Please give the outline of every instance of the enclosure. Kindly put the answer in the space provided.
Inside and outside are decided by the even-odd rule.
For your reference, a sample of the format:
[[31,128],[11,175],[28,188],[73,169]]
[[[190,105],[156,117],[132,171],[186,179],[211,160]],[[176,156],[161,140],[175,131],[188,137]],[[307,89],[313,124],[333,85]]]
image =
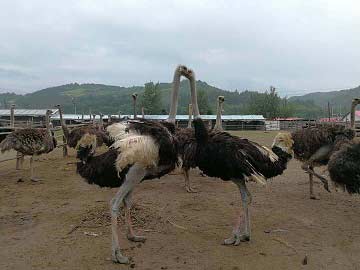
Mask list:
[[[110,259],[110,232],[109,200],[117,190],[89,185],[76,174],[74,151],[69,151],[69,157],[63,158],[61,148],[51,153],[40,157],[40,162],[35,163],[41,182],[35,184],[29,180],[28,160],[25,164],[25,170],[21,172],[15,170],[15,161],[0,163],[0,269],[212,269],[327,269],[358,269],[360,262],[360,219],[359,196],[350,196],[333,188],[331,193],[327,193],[320,184],[315,186],[321,200],[308,200],[308,176],[302,171],[298,162],[293,160],[284,174],[269,181],[266,186],[248,183],[254,199],[250,208],[252,219],[252,241],[235,246],[222,246],[222,241],[229,236],[235,216],[241,204],[238,190],[234,184],[217,179],[201,176],[197,170],[191,171],[191,179],[198,193],[189,194],[184,189],[182,175],[172,174],[157,180],[145,181],[134,191],[134,221],[137,230],[149,238],[144,245],[127,241],[123,230],[121,241],[124,253],[132,257],[133,263],[128,266],[113,264]],[[276,132],[248,131],[234,133],[269,146]],[[0,159],[11,157],[16,153],[1,155]],[[19,176],[23,176],[24,182],[18,182]]]

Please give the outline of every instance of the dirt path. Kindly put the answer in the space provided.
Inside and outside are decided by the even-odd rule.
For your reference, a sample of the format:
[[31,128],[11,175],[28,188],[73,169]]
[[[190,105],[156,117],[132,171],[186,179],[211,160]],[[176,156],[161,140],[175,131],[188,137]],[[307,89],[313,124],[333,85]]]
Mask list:
[[[29,163],[25,162],[24,182],[19,183],[14,161],[0,165],[0,269],[213,269],[360,269],[360,197],[333,191],[329,195],[318,183],[315,190],[320,193],[321,201],[308,200],[307,174],[302,173],[298,162],[292,161],[286,173],[270,181],[266,187],[250,183],[249,188],[253,195],[253,202],[251,206],[252,224],[252,241],[236,247],[221,246],[222,240],[230,235],[233,219],[240,205],[240,197],[235,185],[216,179],[201,177],[195,169],[191,174],[194,185],[201,192],[194,194],[184,192],[182,175],[169,175],[161,179],[142,183],[134,193],[134,209],[138,230],[149,238],[145,244],[133,244],[122,237],[124,253],[132,257],[135,263],[127,266],[113,264],[110,260],[110,235],[108,201],[117,189],[102,189],[85,183],[75,172],[74,157],[62,158],[60,149],[42,158],[36,165],[36,173],[44,180],[40,183],[29,182]],[[245,134],[254,140],[270,145],[273,134],[253,133]],[[306,255],[307,265],[301,264]]]

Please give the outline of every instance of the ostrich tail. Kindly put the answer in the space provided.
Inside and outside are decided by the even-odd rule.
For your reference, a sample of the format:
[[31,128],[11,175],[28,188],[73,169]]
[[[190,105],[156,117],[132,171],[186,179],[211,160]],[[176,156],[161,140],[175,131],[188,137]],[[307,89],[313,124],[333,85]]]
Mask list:
[[86,134],[82,136],[78,143],[76,147],[77,153],[77,158],[81,160],[82,162],[86,162],[88,158],[94,155],[97,144],[97,140],[96,135],[87,133]]
[[345,144],[341,149],[333,154],[330,158],[328,165],[328,169],[331,179],[335,184],[337,186],[343,187],[348,193],[360,193],[360,143]]
[[1,153],[5,153],[3,152],[7,151],[11,150],[14,146],[14,142],[13,142],[11,134],[7,136],[0,144]]
[[198,143],[207,142],[208,138],[208,131],[202,119],[200,118],[195,118],[193,121],[195,132],[195,136],[196,140]]

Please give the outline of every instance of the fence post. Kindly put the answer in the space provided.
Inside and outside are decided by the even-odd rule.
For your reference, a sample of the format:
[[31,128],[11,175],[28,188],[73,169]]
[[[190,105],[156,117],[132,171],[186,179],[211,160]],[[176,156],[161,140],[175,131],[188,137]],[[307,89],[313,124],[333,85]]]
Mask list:
[[67,141],[65,135],[63,135],[63,157],[64,157],[68,156],[67,143]]
[[14,128],[15,124],[15,114],[14,116],[15,105],[13,104],[11,105],[10,114],[10,124],[11,128]]

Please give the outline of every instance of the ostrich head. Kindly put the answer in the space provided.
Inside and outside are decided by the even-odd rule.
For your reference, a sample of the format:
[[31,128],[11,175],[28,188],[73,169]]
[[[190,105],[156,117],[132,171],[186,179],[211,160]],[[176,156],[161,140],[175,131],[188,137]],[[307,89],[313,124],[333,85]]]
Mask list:
[[293,156],[293,146],[294,142],[292,138],[290,133],[278,133],[274,139],[272,146],[273,147],[277,147],[281,149],[283,151],[287,153],[292,156]]
[[218,96],[218,101],[219,103],[223,103],[225,100],[224,96]]
[[138,96],[138,94],[137,93],[133,93],[132,96],[132,97],[135,102]]
[[97,145],[96,136],[96,135],[91,134],[87,133],[80,139],[76,147],[77,153],[77,158],[78,158],[85,164],[87,160],[95,154],[95,150]]

